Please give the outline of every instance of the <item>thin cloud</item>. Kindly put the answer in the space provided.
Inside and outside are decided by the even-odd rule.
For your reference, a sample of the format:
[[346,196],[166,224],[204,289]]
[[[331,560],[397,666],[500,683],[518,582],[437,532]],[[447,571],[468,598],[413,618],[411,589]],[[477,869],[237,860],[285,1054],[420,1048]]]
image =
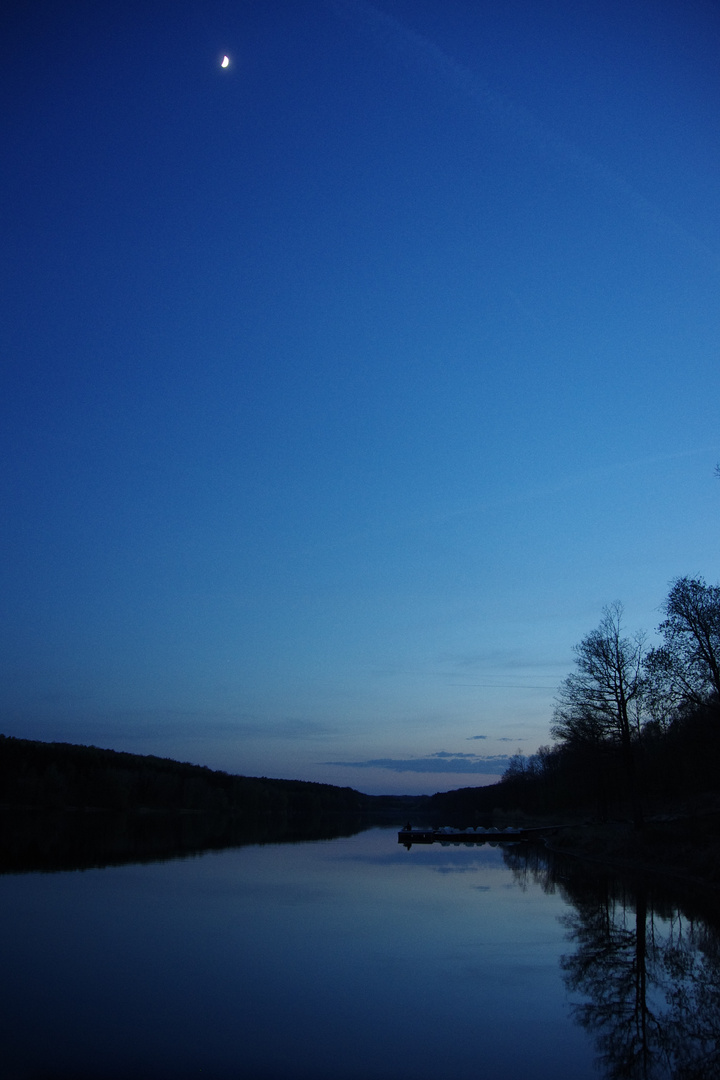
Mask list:
[[476,757],[476,755],[462,752],[452,752],[441,751],[430,756],[440,758],[466,758],[470,759]]
[[495,775],[502,775],[507,768],[510,760],[508,755],[479,756],[472,754],[452,754],[445,752],[439,752],[428,757],[404,759],[389,758],[371,759],[359,761],[331,761],[323,764],[352,768],[379,768],[395,772],[424,773],[453,773]]
[[[523,739],[517,739],[510,737],[494,737],[493,741],[517,742],[526,741]],[[482,740],[488,739],[490,737],[486,735],[476,735],[474,736],[468,737],[467,741]]]
[[457,681],[448,684],[452,686],[463,686],[485,688],[498,688],[520,690],[542,690],[554,693],[557,689],[556,685],[551,686],[536,684],[517,684],[499,683],[477,682]]
[[265,720],[258,717],[246,715],[229,715],[219,710],[156,708],[152,707],[143,709],[118,709],[94,710],[92,716],[75,715],[69,719],[66,725],[68,732],[73,732],[75,738],[92,733],[92,738],[100,738],[100,729],[107,738],[153,739],[159,737],[194,739],[223,738],[233,740],[275,739],[280,740],[314,740],[334,733],[334,729],[312,720],[299,717],[283,717]]
[[434,868],[435,872],[446,875],[451,874],[459,874],[478,873],[481,868],[477,866],[440,866]]

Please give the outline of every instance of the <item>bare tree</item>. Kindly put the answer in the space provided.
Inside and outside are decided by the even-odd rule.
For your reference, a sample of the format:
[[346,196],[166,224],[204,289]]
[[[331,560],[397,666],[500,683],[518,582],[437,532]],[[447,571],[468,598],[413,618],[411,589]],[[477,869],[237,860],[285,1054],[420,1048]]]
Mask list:
[[643,666],[645,634],[639,632],[630,637],[623,636],[623,607],[618,601],[603,609],[603,617],[598,628],[586,636],[575,648],[577,671],[566,678],[559,691],[551,730],[554,737],[570,745],[595,745],[599,750],[610,741],[620,746],[624,763],[628,790],[636,826],[643,822],[636,779],[634,745],[640,734],[645,686]]
[[664,638],[664,645],[649,651],[646,661],[646,666],[655,697],[664,700],[667,707],[678,709],[684,705],[697,706],[704,704],[712,697],[720,698],[720,586],[708,586],[702,578],[682,577],[674,582],[664,606],[666,618],[658,628]]

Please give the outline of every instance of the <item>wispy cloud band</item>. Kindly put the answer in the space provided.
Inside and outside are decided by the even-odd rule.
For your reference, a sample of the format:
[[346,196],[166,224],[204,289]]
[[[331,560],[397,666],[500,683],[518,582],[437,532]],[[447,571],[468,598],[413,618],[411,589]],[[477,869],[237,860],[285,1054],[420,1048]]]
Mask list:
[[451,754],[444,751],[425,757],[405,759],[391,758],[382,758],[357,761],[336,761],[323,763],[328,765],[359,768],[379,768],[397,772],[482,774],[487,775],[502,775],[507,768],[510,759],[508,755],[479,756],[472,754]]

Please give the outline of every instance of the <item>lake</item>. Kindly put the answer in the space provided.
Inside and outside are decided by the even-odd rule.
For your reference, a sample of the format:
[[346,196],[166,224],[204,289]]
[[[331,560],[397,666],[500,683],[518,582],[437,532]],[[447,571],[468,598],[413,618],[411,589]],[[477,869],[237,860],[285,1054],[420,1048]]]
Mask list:
[[198,1080],[331,1080],[532,1080],[610,1077],[714,1077],[720,1075],[720,944],[714,912],[640,881],[627,882],[531,846],[398,846],[396,828],[375,828],[346,837],[312,842],[251,845],[161,862],[51,873],[6,874],[0,877],[0,1031],[4,1080]]

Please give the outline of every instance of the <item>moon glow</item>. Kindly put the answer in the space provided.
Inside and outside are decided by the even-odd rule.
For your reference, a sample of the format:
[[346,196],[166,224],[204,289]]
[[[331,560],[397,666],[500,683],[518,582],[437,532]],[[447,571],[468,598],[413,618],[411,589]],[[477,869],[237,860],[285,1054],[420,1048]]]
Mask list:
[[230,62],[228,55],[224,55],[221,61],[220,67],[221,66],[222,68],[226,68],[229,66]]

